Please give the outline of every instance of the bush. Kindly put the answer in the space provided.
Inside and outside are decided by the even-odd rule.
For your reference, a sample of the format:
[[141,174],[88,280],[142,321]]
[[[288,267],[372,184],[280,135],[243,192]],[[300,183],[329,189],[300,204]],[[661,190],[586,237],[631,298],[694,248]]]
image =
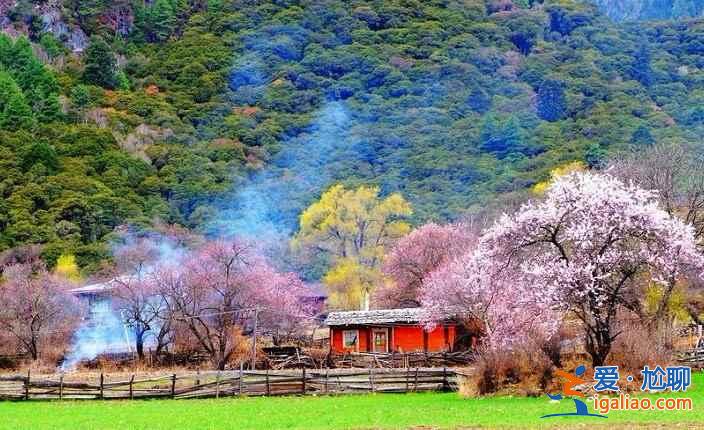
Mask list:
[[481,352],[476,363],[476,370],[471,377],[467,378],[465,382],[471,386],[460,386],[460,392],[464,395],[471,395],[475,394],[482,395],[497,393],[515,394],[523,396],[539,396],[551,387],[553,376],[553,365],[549,358],[539,349],[532,347],[525,347],[521,349],[506,350],[490,349]]

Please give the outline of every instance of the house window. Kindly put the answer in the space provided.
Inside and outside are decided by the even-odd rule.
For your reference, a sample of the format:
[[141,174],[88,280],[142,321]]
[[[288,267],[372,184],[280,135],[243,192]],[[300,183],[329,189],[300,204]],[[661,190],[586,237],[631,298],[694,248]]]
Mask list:
[[349,349],[356,349],[358,342],[358,330],[343,330],[343,347]]

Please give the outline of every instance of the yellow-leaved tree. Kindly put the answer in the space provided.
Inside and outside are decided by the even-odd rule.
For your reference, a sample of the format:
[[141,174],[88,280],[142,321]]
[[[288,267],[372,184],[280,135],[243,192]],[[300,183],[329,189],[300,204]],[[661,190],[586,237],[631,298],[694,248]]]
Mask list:
[[581,161],[573,161],[553,168],[550,172],[550,177],[548,180],[536,183],[531,188],[531,192],[538,195],[543,195],[548,187],[558,178],[565,175],[575,172],[582,172],[587,170],[587,165]]
[[357,309],[366,307],[371,293],[374,287],[384,282],[380,267],[387,249],[398,239],[410,232],[410,226],[405,219],[412,214],[411,205],[398,193],[382,198],[378,187],[362,186],[355,189],[348,189],[339,184],[329,188],[318,201],[309,206],[300,216],[299,231],[292,242],[295,249],[313,253],[322,253],[330,260],[330,268],[323,278],[323,282],[328,290],[329,296],[328,302],[331,307],[341,309]]
[[55,269],[55,273],[61,276],[74,282],[79,282],[81,278],[80,272],[74,255],[70,254],[63,254],[58,257]]

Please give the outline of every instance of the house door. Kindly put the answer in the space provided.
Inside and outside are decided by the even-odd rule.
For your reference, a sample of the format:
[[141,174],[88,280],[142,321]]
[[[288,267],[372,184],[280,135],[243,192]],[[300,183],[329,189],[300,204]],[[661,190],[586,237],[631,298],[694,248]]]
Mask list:
[[388,333],[387,329],[373,329],[373,352],[388,352]]

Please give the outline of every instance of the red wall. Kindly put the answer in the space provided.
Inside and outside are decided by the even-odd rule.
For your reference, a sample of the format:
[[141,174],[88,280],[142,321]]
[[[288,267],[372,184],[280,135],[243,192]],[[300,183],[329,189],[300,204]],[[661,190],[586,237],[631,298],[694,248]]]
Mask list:
[[423,330],[421,326],[397,326],[393,328],[393,347],[394,351],[405,352],[424,351]]
[[[431,352],[441,351],[452,348],[456,334],[456,329],[455,325],[438,326],[433,330],[429,332],[424,332],[423,327],[419,325],[410,326],[406,325],[399,325],[388,329],[388,333],[391,351],[400,352],[416,352],[425,350],[425,344],[427,341],[427,350]],[[350,352],[355,352],[355,349],[347,349],[343,348],[343,332],[347,328],[339,327],[331,327],[331,348],[333,352],[341,353]],[[363,352],[368,352],[372,350],[371,345],[371,327],[360,327],[358,328],[350,328],[359,330],[358,351]],[[423,339],[425,334],[428,340]]]

